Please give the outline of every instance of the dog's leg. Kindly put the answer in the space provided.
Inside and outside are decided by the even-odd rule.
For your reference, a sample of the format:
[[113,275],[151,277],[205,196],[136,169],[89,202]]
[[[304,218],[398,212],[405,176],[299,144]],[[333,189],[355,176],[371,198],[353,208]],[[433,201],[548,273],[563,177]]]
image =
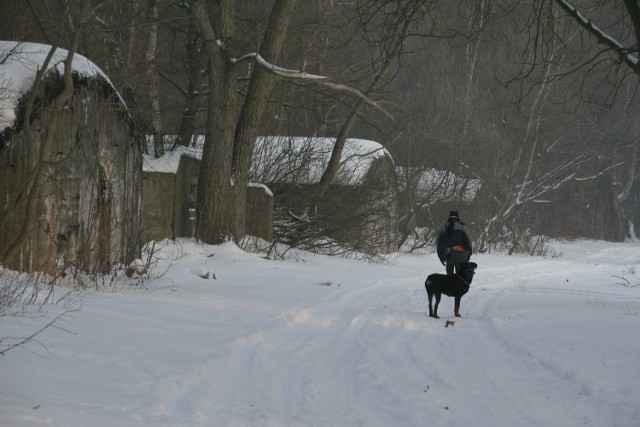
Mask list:
[[461,317],[460,313],[459,313],[461,301],[461,296],[456,296],[455,299],[455,304],[454,311],[455,317]]
[[438,317],[437,312],[438,307],[441,297],[442,294],[439,292],[435,292],[435,303],[432,317],[439,319],[439,315]]
[[431,282],[428,278],[425,282],[425,288],[428,295],[428,299],[429,315],[431,317],[433,317],[433,310],[432,306],[433,292],[431,288]]

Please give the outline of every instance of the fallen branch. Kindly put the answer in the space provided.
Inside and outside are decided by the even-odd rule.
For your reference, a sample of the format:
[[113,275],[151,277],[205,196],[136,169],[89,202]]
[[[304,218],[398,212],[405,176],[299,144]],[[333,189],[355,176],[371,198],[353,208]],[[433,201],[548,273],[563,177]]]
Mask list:
[[21,340],[13,344],[7,344],[3,350],[0,350],[0,356],[4,356],[7,352],[11,350],[21,346],[29,342],[34,340],[34,338],[43,332],[50,327],[54,327],[56,322],[58,321],[64,316],[68,314],[68,311],[64,311],[57,316],[42,327],[30,335],[24,338],[7,337],[0,339],[0,346],[5,345],[1,343],[6,340]]
[[616,283],[618,284],[627,287],[631,288],[638,287],[640,286],[640,282],[635,283],[635,284],[630,282],[632,281],[623,276],[612,275],[612,277],[621,280]]

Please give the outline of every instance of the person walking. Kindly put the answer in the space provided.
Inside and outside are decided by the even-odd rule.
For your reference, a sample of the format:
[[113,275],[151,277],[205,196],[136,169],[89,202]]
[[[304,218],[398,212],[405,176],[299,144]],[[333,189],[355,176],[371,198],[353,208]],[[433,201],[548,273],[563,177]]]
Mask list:
[[454,267],[457,272],[457,265],[463,262],[468,262],[472,254],[472,242],[466,227],[461,221],[457,211],[451,211],[446,224],[443,229],[439,234],[437,242],[437,255],[443,265],[445,265],[447,274],[454,274]]

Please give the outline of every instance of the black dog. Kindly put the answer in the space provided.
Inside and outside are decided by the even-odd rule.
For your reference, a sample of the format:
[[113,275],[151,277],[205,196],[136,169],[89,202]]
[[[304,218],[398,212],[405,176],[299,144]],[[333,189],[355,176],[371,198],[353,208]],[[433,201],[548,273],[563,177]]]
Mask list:
[[[461,297],[468,292],[474,275],[477,264],[473,262],[465,262],[458,265],[456,273],[452,275],[438,274],[432,274],[428,276],[425,282],[425,287],[428,295],[429,307],[429,317],[439,318],[437,311],[442,294],[455,298],[455,305],[454,312],[456,317],[461,317],[459,312],[460,308]],[[432,308],[432,299],[435,295],[435,306]]]

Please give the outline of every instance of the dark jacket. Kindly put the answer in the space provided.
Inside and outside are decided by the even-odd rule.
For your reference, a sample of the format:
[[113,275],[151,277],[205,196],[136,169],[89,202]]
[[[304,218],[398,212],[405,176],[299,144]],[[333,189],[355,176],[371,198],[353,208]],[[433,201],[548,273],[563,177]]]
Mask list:
[[444,227],[442,231],[440,232],[437,243],[437,251],[438,257],[442,263],[448,261],[447,256],[453,246],[461,246],[466,249],[469,259],[472,254],[472,243],[464,223],[457,220],[450,220]]

